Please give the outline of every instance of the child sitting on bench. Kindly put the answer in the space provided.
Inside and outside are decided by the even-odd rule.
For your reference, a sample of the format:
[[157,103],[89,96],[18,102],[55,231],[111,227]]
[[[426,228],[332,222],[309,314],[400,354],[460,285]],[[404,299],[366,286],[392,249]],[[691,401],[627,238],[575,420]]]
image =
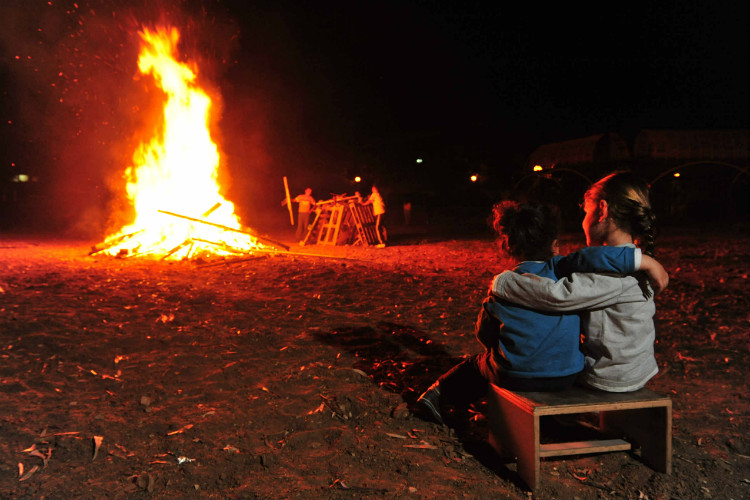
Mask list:
[[[580,350],[580,319],[577,313],[543,313],[499,299],[490,294],[484,301],[475,328],[476,336],[486,349],[483,353],[470,356],[440,377],[417,401],[419,413],[425,418],[444,425],[443,408],[447,404],[465,408],[487,392],[489,382],[512,390],[527,391],[564,390],[572,385],[583,368],[583,356]],[[498,235],[501,254],[517,263],[514,273],[528,273],[557,280],[575,271],[629,273],[642,269],[656,276],[667,275],[660,264],[634,247],[589,247],[565,257],[558,255],[558,219],[552,207],[538,204],[520,204],[506,200],[493,208],[493,226]],[[599,299],[604,306],[622,292],[622,288],[603,291]]]

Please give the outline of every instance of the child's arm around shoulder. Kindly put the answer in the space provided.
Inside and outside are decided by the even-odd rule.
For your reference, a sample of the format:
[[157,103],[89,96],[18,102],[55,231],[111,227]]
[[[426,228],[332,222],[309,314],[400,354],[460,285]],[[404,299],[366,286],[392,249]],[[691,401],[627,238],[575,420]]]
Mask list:
[[569,312],[607,307],[621,302],[642,302],[643,298],[636,279],[630,277],[626,279],[602,274],[586,273],[574,273],[569,277],[562,278],[557,281],[531,274],[520,274],[513,271],[505,271],[493,278],[490,293],[501,299],[535,309],[556,312]]
[[637,270],[641,255],[641,251],[635,247],[621,246],[589,246],[567,255],[555,257],[553,261],[555,274],[559,277],[569,276],[574,272],[611,272],[623,274],[629,274]]
[[657,294],[664,290],[668,286],[669,278],[668,274],[663,266],[655,259],[647,255],[642,255],[640,263],[639,270],[645,271],[649,277],[649,281]]

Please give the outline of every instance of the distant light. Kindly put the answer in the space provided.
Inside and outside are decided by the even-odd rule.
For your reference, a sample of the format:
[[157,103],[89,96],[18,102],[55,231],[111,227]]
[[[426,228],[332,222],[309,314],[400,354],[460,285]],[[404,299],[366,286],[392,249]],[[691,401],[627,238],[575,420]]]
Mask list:
[[681,174],[678,172],[676,172],[672,175],[676,178],[680,177]]
[[416,163],[420,164],[423,163],[423,159],[421,158],[417,158],[416,161]]
[[15,176],[12,178],[13,182],[28,182],[29,180],[29,176],[26,174],[19,174]]
[[540,165],[536,165],[533,167],[533,171],[536,172],[544,170],[542,169],[544,168]]
[[471,175],[470,178],[471,182],[476,182],[478,180],[478,176],[475,174]]
[[355,176],[354,181],[357,183],[361,182],[361,177],[359,176]]

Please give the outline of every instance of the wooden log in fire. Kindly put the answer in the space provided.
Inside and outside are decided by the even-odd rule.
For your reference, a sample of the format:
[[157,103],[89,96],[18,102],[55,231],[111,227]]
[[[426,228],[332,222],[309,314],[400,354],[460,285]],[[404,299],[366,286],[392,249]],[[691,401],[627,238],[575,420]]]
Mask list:
[[109,241],[106,241],[98,245],[94,245],[88,255],[94,255],[114,246],[130,238],[143,232],[146,229],[142,229],[131,233],[120,236]]
[[162,260],[165,260],[178,251],[188,245],[191,244],[191,240],[186,240],[181,243],[175,247],[165,254],[162,258]]
[[[217,242],[201,238],[194,237],[192,240],[193,242],[207,244],[215,246],[227,252],[239,255],[245,255],[248,253],[248,250],[234,247],[223,242]],[[257,251],[254,249],[249,251],[251,254]],[[278,251],[273,250],[274,254]]]
[[[326,259],[341,260],[366,263],[368,264],[371,262],[366,260],[347,257],[326,255],[324,254],[313,254],[298,252],[279,252],[271,250],[257,249],[253,249],[252,253],[266,253],[276,255],[298,257],[308,257]],[[254,255],[249,257],[215,262],[200,265],[196,266],[200,268],[231,265],[257,259],[260,255]]]
[[258,235],[249,231],[240,230],[227,226],[184,215],[174,213],[168,211],[158,210],[158,212],[175,217],[184,219],[208,225],[219,228],[223,230],[230,231],[250,236],[270,246],[282,249],[288,252],[289,248],[288,246],[270,239]]
[[207,217],[210,215],[219,208],[222,206],[221,202],[218,202],[214,204],[210,209],[203,213],[203,217]]

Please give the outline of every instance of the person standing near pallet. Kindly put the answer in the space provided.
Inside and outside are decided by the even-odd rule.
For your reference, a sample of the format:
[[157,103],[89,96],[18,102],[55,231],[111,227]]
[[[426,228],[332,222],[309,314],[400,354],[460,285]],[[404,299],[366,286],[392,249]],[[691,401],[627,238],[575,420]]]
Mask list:
[[385,228],[382,229],[382,236],[381,233],[381,219],[386,210],[385,204],[376,186],[373,186],[371,193],[368,198],[362,205],[373,205],[373,214],[375,218],[375,230],[379,243],[376,247],[380,248],[384,248],[386,239],[385,232]]
[[[296,233],[296,237],[301,243],[303,240],[309,224],[310,216],[313,207],[315,206],[316,202],[312,195],[312,189],[308,187],[303,194],[297,195],[291,202],[298,202],[298,224]],[[281,203],[282,206],[287,205],[287,200],[285,198]]]

